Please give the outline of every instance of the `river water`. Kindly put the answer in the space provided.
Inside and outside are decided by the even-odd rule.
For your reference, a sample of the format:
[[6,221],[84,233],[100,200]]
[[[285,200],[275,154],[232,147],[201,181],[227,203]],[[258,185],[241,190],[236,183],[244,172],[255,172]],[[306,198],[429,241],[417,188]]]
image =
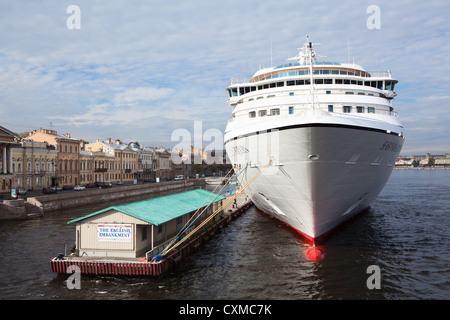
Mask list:
[[[65,275],[58,275],[51,272],[49,259],[64,251],[64,244],[73,244],[75,240],[74,225],[67,225],[68,221],[96,210],[96,208],[70,210],[48,214],[40,219],[33,220],[0,222],[0,300],[60,299],[107,300],[111,299],[154,300],[313,300],[317,299],[370,300],[450,299],[450,170],[394,170],[389,181],[371,208],[330,234],[321,247],[326,252],[323,261],[309,261],[304,254],[309,247],[302,238],[278,221],[260,212],[253,207],[225,228],[198,252],[190,256],[182,266],[159,278],[129,278],[81,275],[81,289],[68,289]],[[368,287],[369,278],[371,283],[380,283],[379,289]],[[369,266],[376,266],[379,270],[373,274],[368,270]]]

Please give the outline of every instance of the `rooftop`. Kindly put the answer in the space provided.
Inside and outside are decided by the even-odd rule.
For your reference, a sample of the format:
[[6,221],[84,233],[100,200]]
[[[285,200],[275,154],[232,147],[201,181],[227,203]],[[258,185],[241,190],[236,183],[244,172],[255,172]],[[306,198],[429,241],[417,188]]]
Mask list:
[[87,215],[70,221],[69,220],[68,224],[81,221],[94,216],[101,214],[110,210],[115,210],[152,224],[155,225],[160,225],[188,213],[195,211],[199,208],[226,198],[202,189],[197,189],[180,193],[149,199],[113,206],[107,208]]

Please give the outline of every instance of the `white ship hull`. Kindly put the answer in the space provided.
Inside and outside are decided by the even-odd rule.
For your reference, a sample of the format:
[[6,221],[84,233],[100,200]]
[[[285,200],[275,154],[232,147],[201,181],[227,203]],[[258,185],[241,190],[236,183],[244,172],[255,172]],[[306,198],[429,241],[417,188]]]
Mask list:
[[376,198],[388,180],[403,143],[403,138],[396,132],[387,129],[346,124],[342,120],[332,123],[333,117],[323,114],[314,121],[310,118],[304,117],[308,121],[279,127],[268,132],[262,129],[256,134],[249,131],[240,135],[228,135],[226,149],[231,161],[236,168],[248,168],[238,177],[242,187],[266,164],[271,156],[274,160],[274,164],[266,169],[245,191],[257,208],[282,221],[303,235],[313,243],[342,222],[369,207],[370,203]]
[[[228,102],[234,108],[225,133],[225,145],[228,156],[237,172],[245,168],[238,178],[256,207],[284,222],[302,234],[313,243],[344,221],[367,208],[378,195],[389,178],[404,141],[401,123],[392,105],[392,100],[396,95],[394,88],[397,81],[391,77],[391,72],[369,72],[357,65],[325,61],[319,62],[309,38],[298,55],[288,60],[297,62],[259,70],[246,82],[241,79],[233,79],[227,90],[229,94]],[[273,161],[255,180],[251,180],[269,161]]]

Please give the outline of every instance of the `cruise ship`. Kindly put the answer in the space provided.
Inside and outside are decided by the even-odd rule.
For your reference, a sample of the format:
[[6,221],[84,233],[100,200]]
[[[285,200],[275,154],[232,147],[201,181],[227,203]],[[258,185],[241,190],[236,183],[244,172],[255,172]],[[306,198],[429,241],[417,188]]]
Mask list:
[[[302,235],[311,243],[315,244],[344,221],[368,208],[381,191],[389,178],[404,142],[403,127],[392,105],[392,101],[396,95],[394,88],[398,81],[392,77],[391,71],[367,71],[362,67],[353,63],[330,62],[315,54],[316,44],[311,43],[308,38],[296,57],[288,59],[289,63],[259,70],[252,77],[244,79],[231,79],[231,83],[226,89],[229,95],[228,102],[232,108],[232,113],[227,125],[224,138],[226,150],[236,172],[243,172],[238,176],[241,186],[246,186],[245,191],[258,209],[282,221]],[[259,176],[253,181],[252,177],[259,172]]]

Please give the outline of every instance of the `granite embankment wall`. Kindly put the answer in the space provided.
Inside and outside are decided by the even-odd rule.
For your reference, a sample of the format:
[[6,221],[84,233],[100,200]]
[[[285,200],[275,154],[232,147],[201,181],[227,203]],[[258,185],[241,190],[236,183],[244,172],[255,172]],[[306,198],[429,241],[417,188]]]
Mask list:
[[125,186],[102,189],[87,189],[82,191],[78,191],[28,198],[27,202],[43,210],[43,213],[64,209],[91,205],[92,204],[105,203],[107,208],[110,205],[107,203],[115,202],[126,199],[130,199],[130,202],[135,201],[139,197],[145,196],[149,198],[175,193],[177,193],[198,188],[204,188],[206,184],[204,179],[187,180],[153,183],[139,185]]

